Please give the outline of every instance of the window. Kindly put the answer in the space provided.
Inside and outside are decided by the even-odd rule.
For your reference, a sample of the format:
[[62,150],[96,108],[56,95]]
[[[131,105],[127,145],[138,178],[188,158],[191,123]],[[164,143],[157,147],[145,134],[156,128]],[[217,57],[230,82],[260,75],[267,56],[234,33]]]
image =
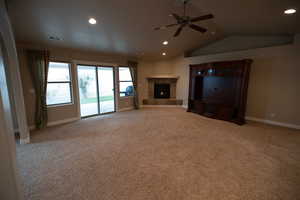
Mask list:
[[70,67],[69,63],[54,62],[50,62],[49,65],[48,73],[47,92],[47,97],[46,101],[48,106],[61,104],[65,104],[72,103],[71,92],[71,84]]
[[119,83],[120,97],[131,96],[133,96],[133,91],[134,93],[132,80],[131,76],[130,71],[128,67],[119,67]]

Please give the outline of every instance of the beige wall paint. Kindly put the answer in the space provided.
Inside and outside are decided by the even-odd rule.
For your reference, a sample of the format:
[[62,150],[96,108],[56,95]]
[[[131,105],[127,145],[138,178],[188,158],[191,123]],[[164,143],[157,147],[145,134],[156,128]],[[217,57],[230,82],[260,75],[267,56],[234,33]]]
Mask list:
[[[60,61],[72,63],[71,68],[72,78],[72,82],[73,104],[48,107],[48,122],[51,123],[58,121],[70,119],[74,119],[79,117],[80,109],[79,111],[78,92],[76,87],[76,64],[73,62],[78,62],[82,64],[98,63],[99,64],[103,63],[110,64],[115,66],[119,65],[126,66],[129,58],[116,55],[103,55],[98,53],[81,51],[76,51],[69,49],[48,48],[50,51],[50,60],[55,61]],[[41,49],[41,47],[36,45],[26,44],[18,44],[18,52],[20,67],[21,76],[23,84],[23,90],[25,99],[26,113],[29,125],[32,126],[34,125],[35,101],[35,97],[33,84],[30,73],[26,55],[26,49]],[[118,109],[122,109],[133,106],[133,101],[129,98],[122,98],[118,99],[119,105]]]
[[245,51],[241,51],[221,54],[201,56],[189,58],[184,58],[182,57],[174,59],[170,64],[174,66],[174,73],[180,77],[177,90],[177,98],[184,99],[184,105],[187,105],[189,77],[189,65],[215,61],[234,60],[249,58],[254,60],[251,70],[248,93],[247,110],[246,115],[253,117],[297,125],[300,125],[300,109],[298,105],[300,101],[300,81],[299,77],[300,71],[300,47],[298,43],[293,45],[289,45],[257,49]]
[[[3,85],[1,85],[0,92],[0,154],[1,158],[0,173],[1,178],[0,179],[0,198],[7,200],[16,200],[21,199],[21,191],[19,183],[19,178],[17,173],[16,162],[16,156],[15,143],[13,135],[13,128],[11,118],[11,114],[6,111],[8,105],[9,107],[9,101],[3,101],[3,98],[7,98],[5,99],[8,100],[8,95],[3,94]],[[0,65],[2,64],[0,59]],[[0,76],[2,75],[0,71]]]
[[139,100],[140,104],[142,104],[142,100],[148,98],[148,86],[147,77],[153,76],[174,75],[174,68],[172,64],[173,60],[169,60],[156,62],[145,61],[141,60],[140,62],[139,60],[138,71],[138,82]]
[[[300,92],[300,84],[296,74],[300,74],[298,51],[300,52],[299,42],[293,45],[289,45],[226,53],[220,54],[200,56],[188,58],[181,57],[155,62],[140,60],[138,67],[138,78],[139,100],[142,104],[142,100],[148,98],[148,88],[147,77],[159,75],[174,75],[179,76],[177,84],[177,99],[184,99],[184,105],[187,105],[188,93],[189,65],[214,61],[233,60],[249,58],[254,60],[251,71],[248,94],[247,116],[300,125],[300,112],[297,104],[300,100],[299,94]],[[123,59],[111,57],[103,57],[87,53],[85,54],[78,52],[59,50],[52,51],[52,57],[58,60],[69,61],[76,59],[79,60],[89,60],[103,62],[119,62],[120,65],[126,65],[127,59]],[[50,121],[59,119],[71,118],[76,117],[78,110],[70,105],[59,108],[51,108],[49,111],[49,117]],[[28,119],[33,122],[32,98],[28,92],[29,86],[24,86],[28,88],[24,90],[25,99],[29,99],[26,103]],[[132,107],[132,98],[121,98],[119,101],[119,110],[123,109],[127,107]],[[24,82],[28,83],[28,71],[23,73],[25,77],[22,76]],[[20,54],[20,60],[25,58],[21,58],[22,54]]]
[[120,97],[119,100],[120,98],[118,106],[118,111],[126,110],[129,109],[133,109],[134,105],[134,101],[133,97]]
[[[0,199],[11,200],[20,200],[24,199],[23,196],[16,161],[16,150],[12,119],[11,99],[9,97],[9,93],[13,92],[16,109],[21,114],[17,117],[23,117],[22,120],[26,120],[24,114],[24,103],[21,105],[16,99],[23,102],[23,98],[17,99],[17,97],[23,97],[20,83],[16,59],[17,55],[16,54],[14,37],[12,33],[9,17],[8,17],[4,0],[0,0],[0,156],[1,160],[0,169]],[[16,88],[9,92],[7,80],[16,80],[18,81],[11,85]],[[14,79],[7,79],[7,68],[10,68],[10,72],[14,77]],[[17,119],[20,128],[24,128],[22,124],[20,124],[20,119]],[[25,138],[28,137],[28,131]],[[26,122],[24,123],[27,129]]]
[[299,35],[295,37],[295,43],[291,45],[287,45],[274,47],[262,48],[244,51],[239,51],[212,55],[208,55],[186,58],[182,56],[169,60],[157,62],[140,62],[139,67],[139,98],[140,102],[148,96],[148,87],[146,77],[157,75],[172,75],[179,76],[177,84],[177,99],[183,99],[183,103],[186,107],[188,100],[189,76],[189,65],[217,61],[232,60],[236,60],[249,58],[254,60],[251,70],[249,84],[246,115],[252,117],[285,123],[296,125],[300,125],[300,109],[298,105],[300,101],[300,81],[299,77],[300,73],[300,45]]
[[[4,61],[4,57],[2,52],[3,42],[1,34],[0,37],[0,155],[1,159],[0,170],[0,199],[14,200],[21,199],[19,180],[17,172],[16,163],[16,151],[12,119],[12,114],[9,96],[8,85],[6,80],[7,78],[5,73],[5,69],[7,65]],[[1,23],[0,26],[2,28]]]

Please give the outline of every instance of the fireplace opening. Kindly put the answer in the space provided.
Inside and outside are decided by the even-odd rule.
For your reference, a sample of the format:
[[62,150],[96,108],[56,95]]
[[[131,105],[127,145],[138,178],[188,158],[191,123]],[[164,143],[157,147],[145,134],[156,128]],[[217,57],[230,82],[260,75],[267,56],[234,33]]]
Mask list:
[[159,84],[155,83],[154,88],[154,98],[163,98],[167,99],[170,98],[170,84]]

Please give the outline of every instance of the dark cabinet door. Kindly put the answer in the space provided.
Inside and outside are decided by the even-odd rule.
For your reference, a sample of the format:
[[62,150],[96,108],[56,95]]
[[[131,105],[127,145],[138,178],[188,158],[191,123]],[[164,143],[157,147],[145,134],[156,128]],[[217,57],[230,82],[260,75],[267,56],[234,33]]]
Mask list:
[[195,100],[194,103],[194,111],[199,114],[202,114],[204,111],[204,103],[202,103],[202,102],[198,100],[199,101]]
[[232,119],[234,112],[234,108],[230,107],[228,107],[220,106],[218,110],[217,117],[215,118],[228,121]]
[[189,97],[188,110],[208,117],[220,119],[242,124],[245,122],[245,116],[247,96],[247,91],[249,78],[250,66],[253,60],[245,60],[231,61],[217,62],[194,65],[190,65]]

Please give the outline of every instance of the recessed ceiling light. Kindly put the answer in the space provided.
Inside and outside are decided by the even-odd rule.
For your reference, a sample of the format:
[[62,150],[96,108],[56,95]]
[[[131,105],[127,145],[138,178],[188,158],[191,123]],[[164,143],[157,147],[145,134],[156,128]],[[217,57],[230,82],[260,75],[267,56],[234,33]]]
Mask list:
[[163,44],[164,45],[168,45],[168,41],[164,41]]
[[288,15],[296,13],[296,9],[288,9],[283,12]]
[[164,56],[167,54],[164,52],[161,54]]
[[89,21],[89,23],[93,25],[97,23],[96,19],[92,18],[90,18]]

